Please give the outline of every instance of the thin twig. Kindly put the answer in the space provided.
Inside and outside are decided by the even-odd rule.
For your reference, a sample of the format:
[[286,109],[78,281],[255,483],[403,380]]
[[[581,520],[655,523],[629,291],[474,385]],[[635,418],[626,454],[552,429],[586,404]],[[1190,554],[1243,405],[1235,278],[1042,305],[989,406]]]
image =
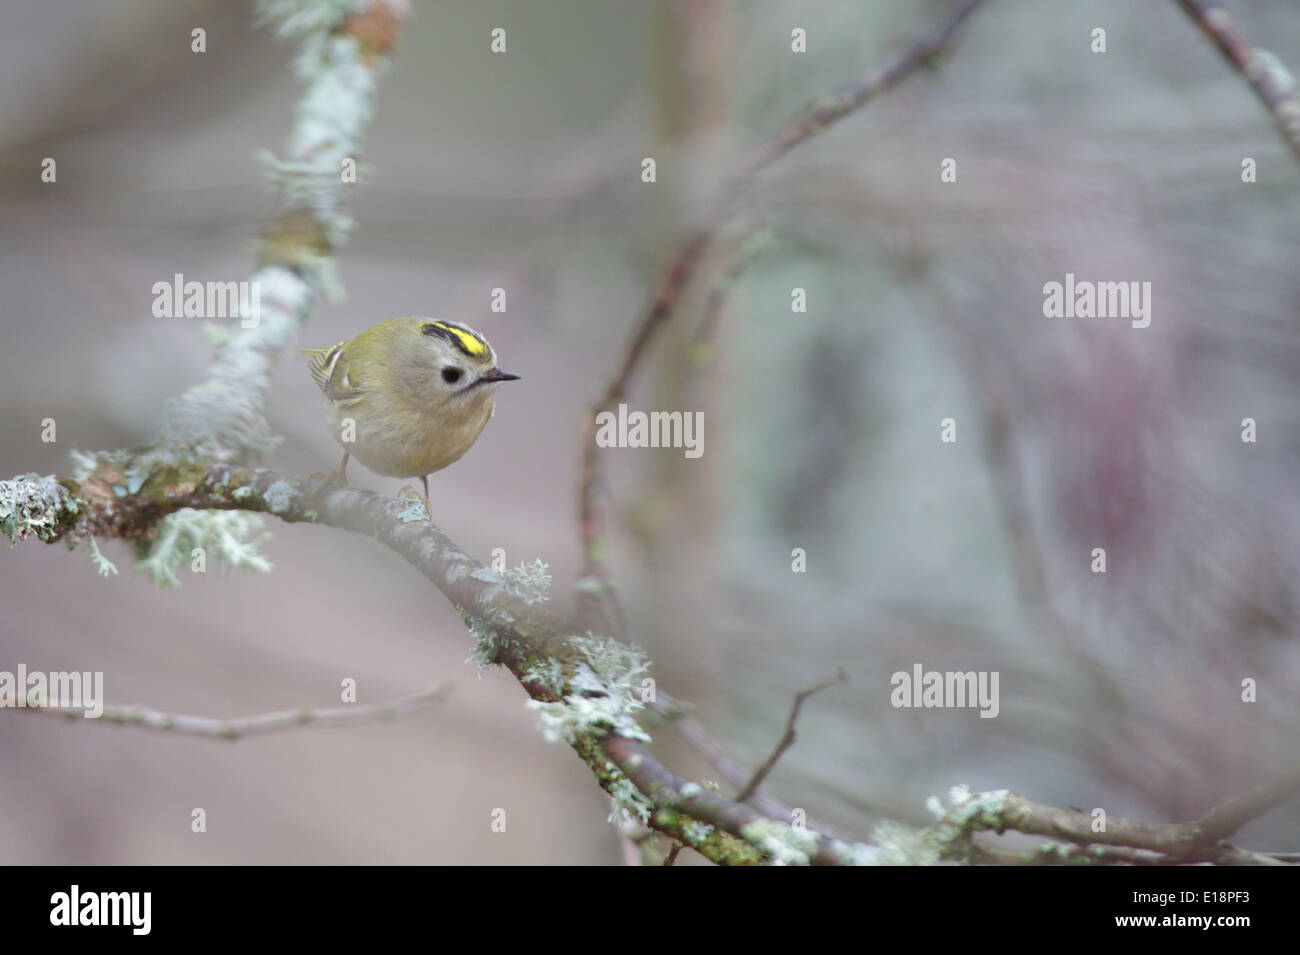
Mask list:
[[[720,777],[738,790],[745,786],[751,774],[750,770],[724,750],[699,721],[690,715],[685,704],[660,691],[652,708],[660,715],[678,729],[685,741],[710,764]],[[794,807],[765,792],[755,792],[748,801],[766,815],[775,819],[793,819]],[[851,841],[854,837],[822,821],[807,819],[806,824],[808,829],[842,841]]]
[[[331,726],[348,725],[377,720],[393,720],[443,702],[449,697],[453,684],[443,683],[430,690],[385,702],[329,708],[301,708],[271,712],[233,719],[226,719],[171,713],[141,705],[104,706],[101,716],[86,722],[133,726],[157,730],[224,739],[229,741],[305,726]],[[23,709],[80,721],[89,715],[86,707],[54,707],[38,706]]]
[[1300,160],[1300,99],[1297,95],[1295,79],[1275,55],[1252,44],[1240,22],[1220,3],[1209,0],[1177,0],[1178,4],[1216,45],[1228,61],[1249,83],[1272,116],[1281,134],[1295,155]]
[[754,772],[751,778],[735,797],[738,802],[748,802],[785,752],[797,741],[796,723],[803,704],[808,698],[832,686],[847,684],[850,680],[843,669],[839,669],[834,677],[825,680],[812,687],[796,693],[783,736],[769,757]]
[[692,357],[707,356],[711,350],[715,329],[728,295],[744,273],[772,244],[772,235],[765,229],[758,229],[747,236],[732,255],[729,264],[710,289],[701,318],[692,337],[691,346]]

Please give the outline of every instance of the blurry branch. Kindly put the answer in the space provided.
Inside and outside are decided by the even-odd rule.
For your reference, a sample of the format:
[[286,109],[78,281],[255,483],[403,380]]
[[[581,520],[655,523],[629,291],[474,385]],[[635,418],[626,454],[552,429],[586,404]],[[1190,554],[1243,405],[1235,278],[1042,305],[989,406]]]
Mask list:
[[[1196,819],[1181,823],[1162,824],[1117,817],[1107,817],[1104,831],[1093,831],[1093,815],[1082,811],[1044,806],[1007,791],[974,794],[954,791],[953,806],[933,829],[950,849],[965,844],[965,850],[976,849],[974,861],[990,861],[1006,864],[1058,863],[1075,861],[1170,865],[1207,862],[1223,865],[1246,864],[1292,864],[1291,855],[1244,851],[1223,841],[1244,825],[1300,793],[1300,765],[1275,779],[1218,805]],[[1038,852],[1014,853],[970,845],[969,837],[980,830],[1001,833],[1006,830],[1049,837],[1074,844],[1043,847]]]
[[1270,865],[1287,864],[1294,861],[1285,854],[1247,852],[1223,843],[1203,859],[1190,860],[1141,849],[1095,845],[1087,846],[1058,843],[1044,843],[1035,851],[1018,851],[999,848],[976,843],[971,846],[969,860],[973,864],[1013,866],[1092,865],[1153,866],[1176,866],[1199,862],[1211,862],[1217,865]]
[[345,161],[360,162],[361,136],[373,115],[377,80],[392,49],[408,6],[406,0],[364,0],[360,3],[261,0],[260,19],[275,24],[278,36],[301,39],[302,51],[295,66],[306,87],[298,103],[283,159],[264,153],[261,158],[280,195],[276,214],[258,243],[258,268],[252,279],[260,293],[257,314],[245,316],[217,352],[207,379],[167,403],[159,444],[196,457],[230,461],[254,460],[277,443],[263,413],[274,361],[291,340],[321,295],[339,295],[332,255],[353,225],[342,206],[349,185],[343,176]]
[[922,68],[935,65],[955,39],[960,27],[985,0],[961,0],[947,21],[936,32],[916,42],[886,66],[809,102],[742,162],[720,190],[720,194],[700,224],[679,247],[660,276],[628,348],[603,394],[588,410],[581,427],[582,453],[578,509],[583,559],[583,594],[588,597],[610,589],[606,521],[599,498],[604,486],[604,471],[595,441],[598,414],[616,406],[624,397],[632,376],[661,325],[670,318],[678,300],[694,276],[712,240],[725,221],[733,203],[757,175],[796,146],[820,134]]
[[747,802],[751,799],[782,756],[796,741],[796,724],[803,704],[810,697],[829,687],[848,684],[849,678],[841,668],[836,675],[796,694],[783,736],[770,756],[755,770],[754,774],[735,797],[738,802]]
[[[442,684],[431,690],[385,702],[320,709],[304,707],[227,720],[215,718],[171,713],[140,705],[105,706],[101,715],[91,722],[141,727],[156,730],[219,738],[234,741],[248,736],[261,735],[304,726],[338,726],[381,720],[393,720],[410,713],[421,711],[446,700],[451,693],[451,684]],[[87,707],[27,706],[27,711],[62,716],[80,721],[87,715]]]
[[[1034,498],[1024,465],[1005,381],[1015,379],[999,366],[988,346],[987,336],[971,323],[962,321],[942,281],[928,283],[936,304],[933,313],[953,337],[952,360],[965,369],[970,386],[984,415],[983,427],[976,428],[987,467],[994,479],[989,482],[1009,548],[1021,597],[1034,625],[1054,642],[1053,652],[1065,654],[1067,671],[1102,695],[1112,693],[1113,678],[1081,649],[1086,644],[1079,637],[1075,622],[1060,612],[1053,598],[1047,570],[1050,565],[1039,524],[1034,515]],[[1148,768],[1115,758],[1111,747],[1102,744],[1091,747],[1089,762],[1110,778],[1158,803],[1160,796],[1154,790]],[[1104,738],[1111,724],[1091,728],[1092,739]]]
[[1295,155],[1300,160],[1300,99],[1297,95],[1295,79],[1274,54],[1251,43],[1239,21],[1217,0],[1177,0],[1178,4],[1217,46],[1224,56],[1249,83],[1272,116],[1281,134]]
[[729,263],[711,287],[703,309],[703,314],[692,337],[691,346],[692,357],[702,361],[710,356],[715,329],[729,294],[743,275],[754,262],[770,249],[774,237],[765,229],[756,229],[747,236],[733,253]]

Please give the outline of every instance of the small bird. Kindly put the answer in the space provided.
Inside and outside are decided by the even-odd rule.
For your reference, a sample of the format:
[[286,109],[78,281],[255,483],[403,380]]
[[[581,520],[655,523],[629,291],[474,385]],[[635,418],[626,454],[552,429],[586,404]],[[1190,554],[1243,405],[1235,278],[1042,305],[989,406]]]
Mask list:
[[328,349],[300,349],[310,358],[309,371],[323,393],[323,410],[335,437],[345,452],[336,478],[346,484],[346,469],[350,455],[378,474],[393,477],[421,477],[424,489],[423,501],[430,515],[427,476],[456,462],[468,451],[494,413],[493,391],[500,382],[518,380],[520,376],[499,370],[495,351],[481,334],[461,323],[417,317],[403,317],[384,321]]

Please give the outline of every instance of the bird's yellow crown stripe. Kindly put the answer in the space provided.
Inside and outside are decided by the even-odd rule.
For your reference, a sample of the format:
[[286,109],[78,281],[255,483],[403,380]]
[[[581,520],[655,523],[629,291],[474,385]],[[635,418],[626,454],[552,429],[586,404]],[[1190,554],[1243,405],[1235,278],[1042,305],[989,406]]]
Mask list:
[[475,357],[485,356],[488,352],[488,347],[485,342],[472,333],[463,328],[443,322],[431,322],[431,326],[448,334],[442,337],[450,336],[457,346],[468,355]]

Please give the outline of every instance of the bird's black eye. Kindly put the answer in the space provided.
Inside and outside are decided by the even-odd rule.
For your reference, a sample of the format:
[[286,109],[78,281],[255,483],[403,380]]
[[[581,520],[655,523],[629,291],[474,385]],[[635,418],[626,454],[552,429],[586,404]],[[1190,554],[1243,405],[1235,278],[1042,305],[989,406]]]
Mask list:
[[443,380],[449,384],[455,384],[461,380],[463,373],[461,369],[454,367],[444,367],[441,372]]

